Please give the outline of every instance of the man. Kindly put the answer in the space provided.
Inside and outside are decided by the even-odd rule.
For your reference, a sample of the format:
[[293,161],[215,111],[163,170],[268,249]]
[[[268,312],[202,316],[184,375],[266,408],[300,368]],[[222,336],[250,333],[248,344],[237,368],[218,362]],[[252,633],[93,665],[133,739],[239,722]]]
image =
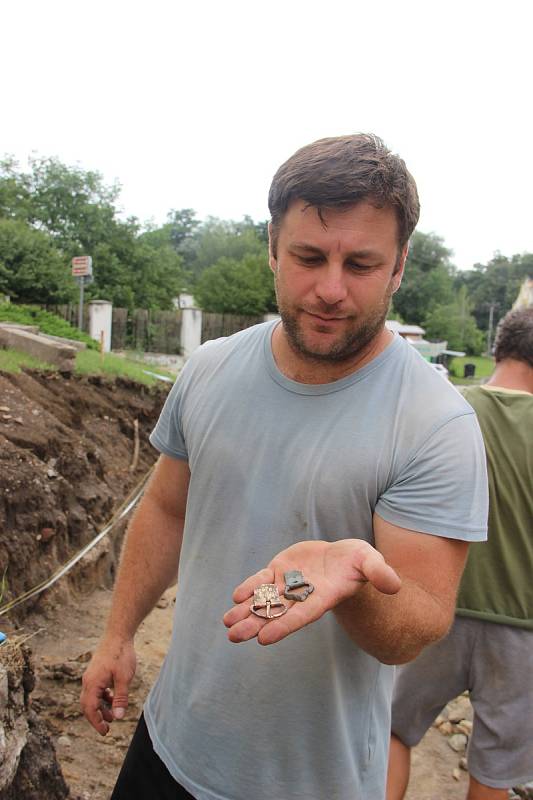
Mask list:
[[418,743],[433,720],[449,700],[468,689],[474,710],[474,725],[468,753],[469,784],[467,800],[508,800],[508,788],[533,780],[533,585],[532,580],[533,548],[533,307],[508,313],[499,326],[495,347],[496,368],[487,384],[467,389],[464,394],[477,413],[486,445],[489,479],[489,543],[472,544],[459,592],[455,623],[446,638],[426,649],[416,661],[400,669],[395,689],[392,719],[392,735],[387,800],[399,800],[404,797],[409,777],[410,748]]
[[[416,187],[403,162],[373,136],[358,135],[321,140],[301,149],[277,170],[270,191],[270,257],[281,318],[204,345],[189,360],[167,401],[150,441],[163,453],[127,536],[107,631],[85,675],[82,703],[87,718],[104,735],[113,717],[122,716],[135,663],[133,641],[136,628],[174,576],[180,558],[175,622],[170,650],[148,699],[112,799],[191,797],[201,800],[265,800],[374,800],[384,796],[390,709],[391,663],[409,660],[449,628],[468,541],[485,538],[486,508],[485,461],[481,437],[472,409],[452,387],[448,388],[410,346],[384,328],[391,295],[400,287],[410,237],[420,213]],[[236,584],[233,608],[221,619]]]

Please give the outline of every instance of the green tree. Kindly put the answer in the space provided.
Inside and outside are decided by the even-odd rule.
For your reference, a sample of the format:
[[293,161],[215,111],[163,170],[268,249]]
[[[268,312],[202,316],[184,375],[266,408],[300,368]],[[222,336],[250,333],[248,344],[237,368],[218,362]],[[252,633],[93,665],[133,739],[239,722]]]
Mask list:
[[[179,226],[188,236],[195,227],[194,214],[190,209],[171,213],[170,236],[160,241],[143,241],[138,221],[132,217],[124,221],[119,218],[116,204],[120,190],[119,185],[106,186],[99,173],[65,165],[56,159],[37,158],[30,160],[30,172],[22,172],[11,158],[0,163],[0,217],[25,225],[28,231],[46,236],[55,253],[60,253],[66,276],[70,271],[70,261],[73,256],[87,254],[93,257],[94,282],[87,289],[86,298],[98,296],[111,300],[114,304],[128,307],[171,308],[173,299],[182,287],[184,279],[182,260],[173,246],[179,241]],[[19,282],[17,297],[28,302],[34,299],[30,286]],[[4,259],[4,271],[11,269],[9,260]],[[50,270],[55,263],[52,258]]]
[[462,271],[456,275],[456,287],[466,286],[473,305],[473,313],[479,328],[486,331],[489,324],[490,307],[493,307],[495,321],[502,317],[512,306],[517,296],[523,280],[528,277],[533,277],[533,253],[516,254],[509,258],[497,252],[487,264],[476,264],[472,270]]
[[16,219],[27,223],[30,217],[31,199],[29,176],[21,174],[18,170],[18,164],[12,157],[6,157],[0,161],[0,218]]
[[442,238],[433,233],[415,232],[412,238],[401,289],[393,297],[393,313],[397,313],[409,324],[421,324],[428,314],[435,306],[451,303],[453,299],[453,280],[454,268],[450,260],[451,252],[444,244]]
[[268,260],[268,247],[260,224],[256,225],[249,217],[240,222],[210,217],[198,227],[191,239],[186,267],[191,271],[193,280],[198,280],[203,270],[214,265],[222,258],[226,258],[236,261],[242,260],[245,256],[252,255]]
[[172,246],[168,245],[164,246],[154,247],[140,241],[136,246],[134,256],[131,263],[131,276],[134,287],[135,302],[138,307],[150,309],[169,309],[173,308],[173,302],[183,288],[184,279],[181,258]]
[[275,298],[272,274],[263,255],[246,254],[240,261],[223,256],[212,266],[204,270],[194,290],[196,300],[205,311],[249,315],[258,315],[275,309]]
[[468,298],[466,287],[461,287],[450,303],[435,305],[428,313],[423,322],[423,326],[426,331],[426,338],[436,340],[446,340],[449,349],[466,352],[471,355],[480,355],[483,349],[484,341],[483,333],[478,329],[475,319],[471,313],[471,304]]
[[70,274],[70,269],[61,252],[57,250],[49,236],[45,233],[29,227],[21,220],[0,218],[0,292],[7,294],[13,299],[33,303],[50,304],[66,302],[73,299],[76,293],[75,284]]
[[148,226],[146,230],[141,236],[142,241],[153,247],[157,247],[170,245],[180,256],[190,251],[187,245],[193,237],[196,230],[201,224],[199,220],[195,219],[196,211],[187,208],[178,210],[173,209],[167,213],[167,221],[162,227],[156,227]]

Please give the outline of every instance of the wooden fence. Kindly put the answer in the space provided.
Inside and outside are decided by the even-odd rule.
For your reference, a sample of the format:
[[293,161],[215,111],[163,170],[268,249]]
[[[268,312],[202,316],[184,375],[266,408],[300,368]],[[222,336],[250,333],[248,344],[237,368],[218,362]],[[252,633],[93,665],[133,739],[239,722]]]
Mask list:
[[264,316],[251,316],[227,314],[221,314],[202,312],[202,326],[201,339],[202,343],[206,341],[224,336],[229,336],[236,332],[252,326],[263,321]]
[[[176,354],[181,352],[181,337],[182,315],[188,311],[175,310],[169,311],[136,309],[130,313],[129,309],[113,307],[112,318],[111,350],[132,349],[141,352],[152,352]],[[229,335],[263,321],[263,316],[254,317],[241,315],[208,313],[202,312],[201,342]],[[76,327],[78,323],[78,304],[69,304],[58,306],[47,306],[47,310],[52,311]],[[89,306],[84,304],[83,329],[89,332]]]

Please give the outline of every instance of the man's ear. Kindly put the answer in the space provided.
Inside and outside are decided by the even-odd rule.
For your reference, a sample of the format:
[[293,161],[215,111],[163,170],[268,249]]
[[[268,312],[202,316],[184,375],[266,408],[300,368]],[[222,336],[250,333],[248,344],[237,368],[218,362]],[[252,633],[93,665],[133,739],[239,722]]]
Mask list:
[[273,239],[273,229],[272,222],[268,222],[268,243],[269,261],[269,265],[272,271],[275,273],[277,269],[277,258],[275,254],[275,249]]
[[402,281],[405,265],[409,250],[409,243],[407,243],[402,250],[399,257],[395,270],[393,277],[393,293],[395,293],[400,287]]

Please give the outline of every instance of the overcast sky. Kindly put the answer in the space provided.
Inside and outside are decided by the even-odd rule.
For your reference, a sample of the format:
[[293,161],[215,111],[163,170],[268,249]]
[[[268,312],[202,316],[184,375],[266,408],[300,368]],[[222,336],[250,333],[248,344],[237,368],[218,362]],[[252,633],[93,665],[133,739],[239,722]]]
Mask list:
[[101,172],[108,184],[117,179],[123,186],[120,202],[126,213],[163,223],[169,208],[193,207],[201,219],[211,215],[239,220],[245,213],[257,220],[268,218],[266,199],[271,177],[281,162],[300,146],[320,137],[363,131],[374,131],[405,159],[418,184],[423,209],[419,229],[438,233],[455,253],[454,261],[461,268],[489,260],[497,249],[506,255],[533,250],[533,142],[531,33],[533,12],[532,0],[423,0],[364,2],[337,0],[241,0],[139,1],[18,0],[1,4],[0,154],[13,154],[23,163],[32,152]]

